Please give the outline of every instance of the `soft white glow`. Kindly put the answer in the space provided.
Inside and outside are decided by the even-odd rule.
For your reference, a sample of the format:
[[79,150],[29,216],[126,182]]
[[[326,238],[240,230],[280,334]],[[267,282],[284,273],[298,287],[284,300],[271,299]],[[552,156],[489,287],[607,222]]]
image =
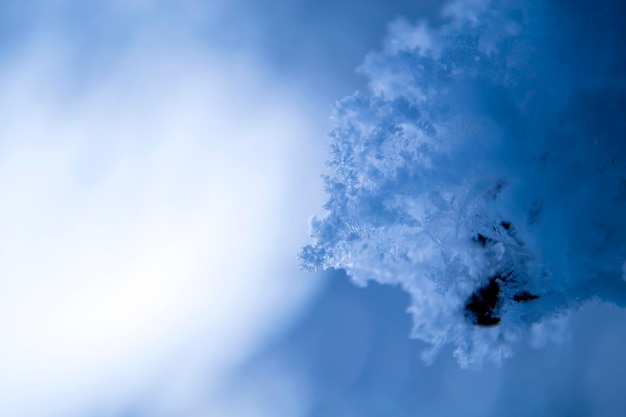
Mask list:
[[[0,192],[1,196],[0,275],[0,414],[29,416],[61,414],[89,401],[120,402],[143,384],[159,384],[154,376],[170,372],[189,375],[186,369],[196,367],[216,381],[296,311],[313,288],[312,281],[297,280],[295,255],[306,234],[307,200],[319,202],[320,196],[313,192],[296,203],[284,204],[298,177],[288,175],[295,160],[319,161],[307,145],[313,130],[298,110],[297,98],[254,63],[193,46],[185,50],[142,42],[119,55],[106,71],[91,73],[77,64],[71,49],[49,41],[35,43],[0,75],[0,107],[6,119],[0,129]],[[176,410],[180,403],[172,389],[164,389],[164,409]],[[84,71],[90,80],[83,84],[72,81],[71,73]],[[97,388],[104,383],[114,399],[105,401]],[[294,266],[293,272],[283,274],[284,265]],[[35,395],[40,406],[29,401]]]

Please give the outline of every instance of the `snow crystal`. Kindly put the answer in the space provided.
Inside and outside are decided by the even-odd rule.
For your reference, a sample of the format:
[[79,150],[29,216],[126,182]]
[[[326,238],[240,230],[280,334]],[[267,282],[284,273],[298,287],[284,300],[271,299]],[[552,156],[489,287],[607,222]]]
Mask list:
[[445,23],[435,28],[422,21],[414,25],[402,20],[393,24],[384,50],[369,54],[360,70],[369,78],[370,88],[338,102],[330,135],[330,173],[325,179],[328,198],[325,217],[312,221],[314,244],[305,247],[300,255],[304,269],[344,268],[356,283],[365,284],[370,280],[400,286],[412,295],[413,336],[433,346],[422,357],[431,361],[441,347],[449,343],[456,345],[455,356],[463,367],[478,367],[485,361],[500,362],[513,354],[513,345],[527,332],[541,333],[541,340],[550,340],[544,333],[589,299],[600,299],[623,307],[626,303],[626,90],[626,54],[620,53],[626,35],[616,16],[625,15],[616,2],[598,0],[592,7],[582,1],[455,1],[444,9]]

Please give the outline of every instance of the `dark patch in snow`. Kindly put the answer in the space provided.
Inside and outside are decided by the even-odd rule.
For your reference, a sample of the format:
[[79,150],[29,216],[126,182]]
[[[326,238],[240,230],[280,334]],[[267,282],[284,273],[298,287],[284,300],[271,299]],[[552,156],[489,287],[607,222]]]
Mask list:
[[526,302],[538,299],[540,298],[539,296],[531,293],[527,291],[523,291],[519,293],[518,293],[513,296],[513,300],[516,302]]
[[484,248],[490,243],[493,242],[493,239],[487,237],[480,233],[479,233],[472,239],[477,242]]
[[489,280],[488,284],[480,288],[474,292],[465,307],[466,316],[471,319],[474,324],[480,326],[493,326],[500,323],[500,318],[496,316],[496,310],[500,297],[500,285],[497,280],[502,277],[498,275]]

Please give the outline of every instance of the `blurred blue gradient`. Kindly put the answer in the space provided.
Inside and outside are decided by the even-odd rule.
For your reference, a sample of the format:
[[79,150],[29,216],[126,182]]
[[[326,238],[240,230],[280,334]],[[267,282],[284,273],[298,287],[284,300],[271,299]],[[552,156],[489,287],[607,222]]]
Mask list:
[[451,354],[451,349],[438,356],[430,367],[418,357],[425,344],[405,337],[412,321],[406,310],[410,302],[409,296],[399,288],[372,283],[365,288],[355,287],[342,272],[331,272],[328,277],[328,285],[303,319],[287,333],[250,360],[240,377],[244,379],[251,373],[280,358],[289,362],[311,381],[312,402],[306,416],[314,417],[329,416],[474,416],[478,417],[515,416],[620,416],[626,414],[626,403],[622,397],[625,364],[622,358],[626,337],[620,330],[626,325],[626,312],[608,306],[588,305],[572,318],[566,343],[549,344],[539,349],[529,347],[523,342],[518,343],[516,355],[503,366],[488,365],[480,372],[461,370]]

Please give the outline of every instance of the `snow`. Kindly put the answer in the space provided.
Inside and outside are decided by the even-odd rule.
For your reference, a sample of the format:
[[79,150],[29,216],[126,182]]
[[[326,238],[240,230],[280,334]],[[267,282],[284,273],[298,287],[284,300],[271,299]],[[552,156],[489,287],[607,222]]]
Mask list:
[[[360,70],[369,80],[369,89],[341,100],[336,107],[330,147],[329,175],[324,178],[329,197],[324,217],[312,220],[313,244],[304,248],[300,255],[304,269],[344,268],[356,283],[364,286],[370,280],[402,287],[412,296],[413,336],[433,346],[422,357],[430,362],[442,346],[452,343],[460,366],[475,368],[487,361],[499,363],[514,354],[514,345],[531,332],[535,340],[558,341],[566,316],[588,301],[597,299],[620,306],[626,305],[626,151],[626,95],[625,58],[615,51],[626,36],[616,19],[624,6],[598,0],[593,13],[580,2],[520,1],[455,1],[444,9],[446,23],[436,27],[422,21],[412,24],[401,20],[392,24],[384,49],[369,54]],[[486,300],[489,287],[494,300]]]

